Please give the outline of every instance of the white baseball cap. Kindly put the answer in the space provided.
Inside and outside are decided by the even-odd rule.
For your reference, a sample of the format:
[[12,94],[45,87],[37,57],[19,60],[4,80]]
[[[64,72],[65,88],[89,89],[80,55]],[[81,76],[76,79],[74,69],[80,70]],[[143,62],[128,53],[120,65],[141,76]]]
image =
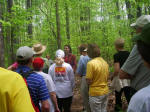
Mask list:
[[31,59],[29,58],[33,57],[34,53],[35,54],[33,50],[31,50],[33,49],[27,46],[22,46],[24,47],[20,47],[17,51],[16,55],[18,60],[22,60]]
[[60,58],[64,58],[65,55],[63,50],[59,49],[56,51],[56,57]]
[[143,15],[139,17],[136,21],[136,22],[131,24],[130,26],[133,27],[142,27],[140,28],[145,27],[143,26],[147,24],[150,23],[150,15]]

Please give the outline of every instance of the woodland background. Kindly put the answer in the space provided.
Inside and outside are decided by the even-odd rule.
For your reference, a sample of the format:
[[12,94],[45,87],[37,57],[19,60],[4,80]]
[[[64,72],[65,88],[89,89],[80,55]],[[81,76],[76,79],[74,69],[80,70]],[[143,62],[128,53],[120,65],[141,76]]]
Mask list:
[[82,43],[95,43],[100,46],[102,56],[111,66],[112,64],[113,54],[116,52],[114,46],[114,40],[119,37],[123,37],[126,41],[125,48],[130,51],[133,45],[131,39],[134,34],[134,29],[130,28],[130,24],[136,20],[140,16],[146,14],[150,14],[150,0],[0,0],[0,67],[6,67],[11,64],[15,61],[15,55],[17,48],[24,45],[31,46],[36,43],[40,42],[48,47],[44,55],[49,54],[53,60],[54,58],[55,51],[59,48],[63,49],[64,44],[70,44],[72,48],[74,54],[79,57],[78,46]]

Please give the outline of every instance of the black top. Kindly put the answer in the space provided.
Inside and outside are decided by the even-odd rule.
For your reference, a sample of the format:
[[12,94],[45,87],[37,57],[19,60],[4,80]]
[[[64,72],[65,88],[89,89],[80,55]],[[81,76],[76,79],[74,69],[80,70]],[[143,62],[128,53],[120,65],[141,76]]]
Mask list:
[[120,69],[128,57],[130,53],[127,51],[119,51],[118,53],[114,54],[114,63],[115,63],[119,62],[120,66]]

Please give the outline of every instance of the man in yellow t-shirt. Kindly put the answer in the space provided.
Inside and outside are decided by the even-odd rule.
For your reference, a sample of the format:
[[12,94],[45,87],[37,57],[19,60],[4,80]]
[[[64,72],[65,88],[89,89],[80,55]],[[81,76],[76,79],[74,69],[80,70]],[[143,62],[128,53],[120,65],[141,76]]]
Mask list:
[[30,97],[27,86],[26,85],[22,77],[18,74],[14,72],[4,69],[0,67],[0,112],[35,112],[33,107],[32,106]]
[[92,60],[88,62],[87,66],[86,77],[87,82],[89,85],[89,101],[91,109],[92,112],[106,112],[108,94],[109,90],[108,85],[108,79],[109,71],[108,69],[109,67],[107,63],[103,58],[99,57],[100,55],[100,50],[98,46],[94,44],[89,44],[88,47],[88,54],[89,56]]

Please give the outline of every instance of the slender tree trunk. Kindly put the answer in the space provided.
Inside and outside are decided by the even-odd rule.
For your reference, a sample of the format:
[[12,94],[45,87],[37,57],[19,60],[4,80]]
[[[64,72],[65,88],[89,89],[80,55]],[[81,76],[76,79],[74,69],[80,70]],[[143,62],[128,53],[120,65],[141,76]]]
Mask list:
[[67,39],[70,40],[70,31],[69,20],[69,16],[68,7],[67,3],[65,3],[65,7],[66,15],[66,29]]
[[142,8],[139,6],[137,6],[137,17],[140,17],[142,14]]
[[[32,29],[32,23],[31,20],[32,22],[32,16],[30,16],[26,19],[28,19],[29,22],[30,20],[31,24],[30,22],[27,26],[28,37],[32,38],[32,32],[33,34]],[[28,10],[31,14],[32,13],[31,9],[32,5],[32,0],[27,0],[27,12]]]
[[60,0],[56,0],[56,5],[55,3],[56,9],[56,18],[57,32],[57,41],[58,49],[62,48],[61,47],[61,43],[60,30],[60,24],[59,11],[59,6],[58,1]]
[[127,11],[128,19],[130,20],[134,17],[131,13],[131,5],[129,0],[126,0],[125,2]]
[[[14,48],[14,28],[11,24],[11,27],[8,27],[7,35],[8,41],[9,44],[10,42],[10,57],[11,55],[10,60],[9,62],[11,63],[15,61],[15,57]],[[8,22],[9,20],[10,19],[11,19],[12,10],[11,9],[13,5],[13,0],[7,0],[7,9],[9,13]]]
[[[1,21],[0,23],[0,67],[4,67],[5,60],[4,55],[4,38],[2,30],[3,30]],[[3,16],[2,10],[3,12],[2,2],[0,2],[0,18],[2,21],[2,14]]]
[[116,6],[117,10],[119,13],[116,18],[119,19],[120,19],[120,12],[119,3],[120,2],[116,1]]

